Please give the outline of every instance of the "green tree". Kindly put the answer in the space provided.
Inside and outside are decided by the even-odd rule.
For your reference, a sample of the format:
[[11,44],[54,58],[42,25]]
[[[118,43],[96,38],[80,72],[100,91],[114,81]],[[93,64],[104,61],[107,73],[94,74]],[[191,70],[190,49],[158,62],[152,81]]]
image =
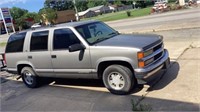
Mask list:
[[87,3],[88,8],[89,8],[101,5],[107,5],[108,3],[108,1],[106,0],[88,0],[88,5]]
[[87,7],[89,8],[97,6],[95,5],[95,1],[93,0],[88,0]]
[[27,13],[28,13],[28,10],[23,9],[16,7],[14,7],[10,9],[10,12],[13,18],[13,19],[17,19],[21,17]]
[[78,12],[87,10],[88,8],[87,4],[89,3],[87,1],[77,0],[76,2],[76,6],[78,10]]
[[26,19],[28,18],[32,18],[36,24],[37,23],[40,22],[40,18],[38,14],[38,13],[33,12],[29,12],[24,15]]
[[28,11],[28,10],[23,9],[16,7],[14,7],[10,9],[11,16],[13,17],[13,21],[14,20],[16,25],[19,29],[20,30],[24,29],[23,28],[24,25],[25,27],[26,23],[24,22],[25,16],[26,13],[27,15]]
[[55,10],[50,8],[43,8],[41,9],[40,9],[39,13],[40,19],[44,22],[48,21],[49,22],[52,24],[56,23],[55,22],[56,17],[57,19],[57,14]]
[[114,4],[117,5],[122,5],[122,4],[121,0],[115,0]]
[[45,0],[44,4],[44,8],[51,8],[57,11],[61,11],[65,10],[74,9],[74,6],[72,0]]

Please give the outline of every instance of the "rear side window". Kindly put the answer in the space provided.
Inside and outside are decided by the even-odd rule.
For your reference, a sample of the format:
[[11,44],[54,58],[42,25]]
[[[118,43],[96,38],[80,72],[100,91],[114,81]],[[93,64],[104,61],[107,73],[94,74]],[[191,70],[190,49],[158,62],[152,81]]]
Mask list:
[[18,33],[20,34],[15,34],[11,35],[7,43],[6,49],[6,53],[18,52],[22,52],[23,51],[24,41],[26,34],[27,33]]
[[80,42],[79,40],[73,32],[69,29],[65,28],[66,29],[60,29],[54,30],[53,44],[53,48],[54,50],[63,49],[68,49],[68,47],[74,44],[79,44]]
[[48,37],[49,31],[43,31],[39,32],[36,32],[32,33],[31,39],[30,50],[31,51],[47,51],[48,49]]

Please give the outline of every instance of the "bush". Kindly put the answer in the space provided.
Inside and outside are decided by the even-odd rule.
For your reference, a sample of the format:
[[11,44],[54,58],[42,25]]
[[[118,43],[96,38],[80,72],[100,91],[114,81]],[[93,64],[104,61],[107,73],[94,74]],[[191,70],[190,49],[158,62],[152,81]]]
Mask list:
[[131,15],[131,11],[126,11],[128,17],[132,16]]

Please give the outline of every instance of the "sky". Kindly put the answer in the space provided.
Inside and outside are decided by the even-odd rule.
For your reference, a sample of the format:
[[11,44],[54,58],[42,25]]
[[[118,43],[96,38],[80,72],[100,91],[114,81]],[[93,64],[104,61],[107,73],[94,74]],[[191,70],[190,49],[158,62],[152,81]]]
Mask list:
[[16,7],[22,8],[28,10],[30,12],[38,12],[44,5],[44,1],[46,0],[0,0],[0,8],[11,8],[15,6]]

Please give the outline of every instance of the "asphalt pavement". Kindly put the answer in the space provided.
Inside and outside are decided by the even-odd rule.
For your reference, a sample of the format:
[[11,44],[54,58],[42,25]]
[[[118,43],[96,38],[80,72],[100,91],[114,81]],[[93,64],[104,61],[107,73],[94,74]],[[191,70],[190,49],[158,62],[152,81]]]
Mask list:
[[131,33],[146,32],[159,31],[172,30],[179,29],[198,28],[200,27],[200,8],[193,8],[191,9],[175,11],[168,12],[160,14],[155,14],[147,16],[135,18],[130,18],[122,20],[107,22],[106,23],[117,30],[122,33]]

